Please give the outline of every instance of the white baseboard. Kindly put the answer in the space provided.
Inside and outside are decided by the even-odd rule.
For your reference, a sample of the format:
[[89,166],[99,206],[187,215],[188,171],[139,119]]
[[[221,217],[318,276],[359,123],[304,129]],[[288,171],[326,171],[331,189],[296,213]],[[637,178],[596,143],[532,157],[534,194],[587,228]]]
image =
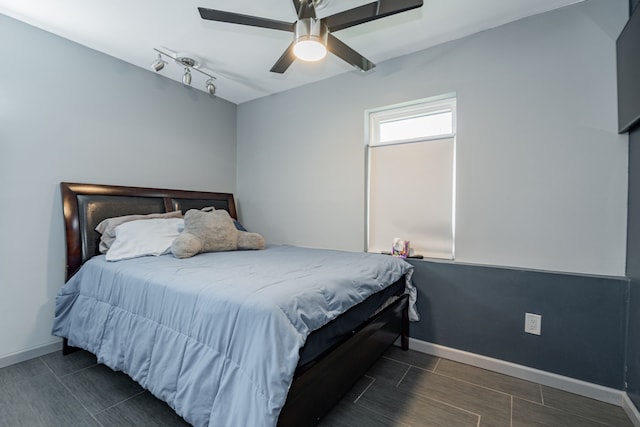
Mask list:
[[635,427],[640,427],[640,412],[636,406],[631,400],[626,392],[571,378],[540,370],[480,355],[410,338],[410,348],[416,351],[474,366],[559,389],[622,407]]
[[622,405],[623,408],[629,417],[635,427],[640,427],[640,413],[637,408],[635,404],[634,404],[626,393],[624,393]]
[[31,348],[25,350],[0,357],[0,368],[19,363],[57,351],[62,351],[61,339],[55,342]]
[[[513,363],[427,342],[410,338],[409,345],[412,350],[474,366],[551,387],[619,406],[625,408],[625,399],[629,400],[629,405],[635,409],[634,405],[623,391],[614,389],[544,371]],[[635,426],[640,427],[640,423]]]

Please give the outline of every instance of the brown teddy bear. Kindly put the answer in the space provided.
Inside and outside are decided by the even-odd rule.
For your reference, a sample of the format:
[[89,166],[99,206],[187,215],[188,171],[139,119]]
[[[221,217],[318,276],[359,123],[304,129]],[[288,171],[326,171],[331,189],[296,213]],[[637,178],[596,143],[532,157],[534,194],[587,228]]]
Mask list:
[[227,211],[210,208],[206,208],[202,210],[190,209],[184,216],[184,229],[171,245],[171,251],[176,258],[187,258],[203,252],[264,249],[265,245],[265,240],[260,234],[237,230],[232,219]]

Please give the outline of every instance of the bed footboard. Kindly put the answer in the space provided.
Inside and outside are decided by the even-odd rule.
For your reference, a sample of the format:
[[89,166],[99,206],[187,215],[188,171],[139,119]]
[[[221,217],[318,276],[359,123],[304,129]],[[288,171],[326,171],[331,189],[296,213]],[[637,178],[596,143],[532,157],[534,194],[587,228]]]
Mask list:
[[311,368],[295,378],[289,392],[288,398],[280,414],[278,427],[309,426],[316,425],[319,421],[367,371],[400,335],[402,348],[407,350],[409,334],[408,305],[408,295],[404,295],[372,319],[361,329]]

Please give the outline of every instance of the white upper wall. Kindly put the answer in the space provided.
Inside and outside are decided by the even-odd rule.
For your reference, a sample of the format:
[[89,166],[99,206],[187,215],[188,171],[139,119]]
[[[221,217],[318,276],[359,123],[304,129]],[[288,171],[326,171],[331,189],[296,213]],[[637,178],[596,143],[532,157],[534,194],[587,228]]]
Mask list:
[[0,15],[0,57],[6,59],[0,68],[0,193],[4,204],[0,214],[2,237],[0,243],[0,362],[14,354],[59,341],[50,335],[57,292],[64,283],[65,244],[59,183],[63,181],[230,192],[235,191],[236,171],[236,106],[138,68]]
[[525,19],[379,65],[374,71],[364,75],[354,72],[238,106],[238,170],[237,191],[241,219],[253,230],[264,234],[268,242],[361,251],[365,244],[365,185],[364,110],[456,91],[458,103],[456,245],[456,261],[463,262],[604,275],[625,275],[627,176],[627,135],[617,135],[615,41],[627,18],[628,0],[593,0]]

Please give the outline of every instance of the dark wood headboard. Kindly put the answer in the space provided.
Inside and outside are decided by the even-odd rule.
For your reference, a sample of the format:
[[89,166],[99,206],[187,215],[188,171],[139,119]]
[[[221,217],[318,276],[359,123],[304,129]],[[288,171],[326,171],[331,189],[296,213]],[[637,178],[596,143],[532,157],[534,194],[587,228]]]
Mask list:
[[133,214],[161,213],[180,210],[184,213],[190,209],[199,209],[212,206],[218,209],[227,210],[232,217],[237,219],[237,215],[233,195],[229,193],[221,193],[135,187],[72,183],[62,182],[61,189],[66,241],[66,281],[72,276],[85,261],[98,254],[100,234],[94,230],[98,223],[107,218]]

